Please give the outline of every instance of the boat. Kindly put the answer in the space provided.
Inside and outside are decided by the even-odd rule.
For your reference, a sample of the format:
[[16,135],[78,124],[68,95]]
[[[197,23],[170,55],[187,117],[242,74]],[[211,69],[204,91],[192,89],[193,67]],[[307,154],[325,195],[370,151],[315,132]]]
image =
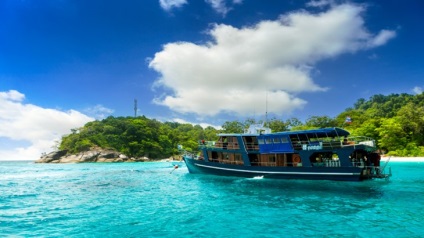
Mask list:
[[198,173],[255,178],[322,180],[353,181],[360,181],[372,179],[387,179],[392,175],[391,170],[387,165],[388,161],[380,167],[381,156],[377,152],[375,140],[364,136],[351,136],[347,130],[335,127],[306,130],[278,132],[272,133],[270,129],[260,125],[253,125],[243,133],[226,133],[218,134],[218,141],[199,141],[199,148],[200,152],[196,155],[192,153],[184,153],[183,157],[189,172],[194,174]]

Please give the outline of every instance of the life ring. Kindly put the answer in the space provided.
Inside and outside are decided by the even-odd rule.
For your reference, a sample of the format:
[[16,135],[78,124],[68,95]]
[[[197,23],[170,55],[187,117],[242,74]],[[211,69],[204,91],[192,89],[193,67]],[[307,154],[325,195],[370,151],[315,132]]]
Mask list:
[[297,163],[296,164],[300,162],[301,160],[299,155],[298,154],[294,154],[292,158],[293,163]]

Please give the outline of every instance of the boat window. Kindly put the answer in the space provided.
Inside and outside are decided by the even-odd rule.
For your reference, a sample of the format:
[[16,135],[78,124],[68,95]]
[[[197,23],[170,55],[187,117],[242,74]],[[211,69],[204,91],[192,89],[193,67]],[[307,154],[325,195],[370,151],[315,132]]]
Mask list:
[[282,143],[288,143],[289,142],[287,137],[282,137],[281,140]]
[[235,162],[235,164],[242,165],[243,164],[243,160],[242,159],[241,154],[235,154],[234,158]]
[[272,138],[266,138],[266,144],[272,144]]
[[340,167],[340,162],[338,156],[332,152],[316,152],[311,155],[309,159],[310,159],[310,162],[313,167]]
[[276,143],[281,143],[280,138],[276,137],[274,139],[273,137],[273,142]]
[[258,143],[260,144],[264,144],[264,139],[258,139]]
[[238,161],[242,161],[242,159],[241,154],[235,154],[235,160]]

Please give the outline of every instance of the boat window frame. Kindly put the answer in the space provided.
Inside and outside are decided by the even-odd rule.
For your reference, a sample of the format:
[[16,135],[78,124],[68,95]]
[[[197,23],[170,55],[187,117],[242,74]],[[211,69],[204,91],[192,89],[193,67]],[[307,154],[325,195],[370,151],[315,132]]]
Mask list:
[[283,137],[280,137],[281,141],[282,144],[286,143],[290,143],[289,138],[285,136],[281,136]]
[[267,137],[265,137],[265,143],[268,144],[273,144],[273,138],[269,136]]

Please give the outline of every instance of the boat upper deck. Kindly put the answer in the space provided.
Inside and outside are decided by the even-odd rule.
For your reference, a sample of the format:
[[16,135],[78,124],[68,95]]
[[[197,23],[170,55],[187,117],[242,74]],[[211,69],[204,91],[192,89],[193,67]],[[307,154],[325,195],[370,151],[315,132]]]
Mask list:
[[[363,145],[371,149],[375,149],[375,141],[370,138],[361,136],[351,137],[349,132],[343,129],[334,127],[335,128],[325,128],[308,130],[292,131],[269,133],[241,133],[235,134],[227,133],[219,134],[219,139],[215,142],[203,142],[203,146],[224,149],[237,149],[244,148],[248,151],[256,150],[262,153],[292,153],[298,150],[324,150],[341,148],[345,146],[350,146]],[[244,145],[244,147],[240,147],[240,145]]]

